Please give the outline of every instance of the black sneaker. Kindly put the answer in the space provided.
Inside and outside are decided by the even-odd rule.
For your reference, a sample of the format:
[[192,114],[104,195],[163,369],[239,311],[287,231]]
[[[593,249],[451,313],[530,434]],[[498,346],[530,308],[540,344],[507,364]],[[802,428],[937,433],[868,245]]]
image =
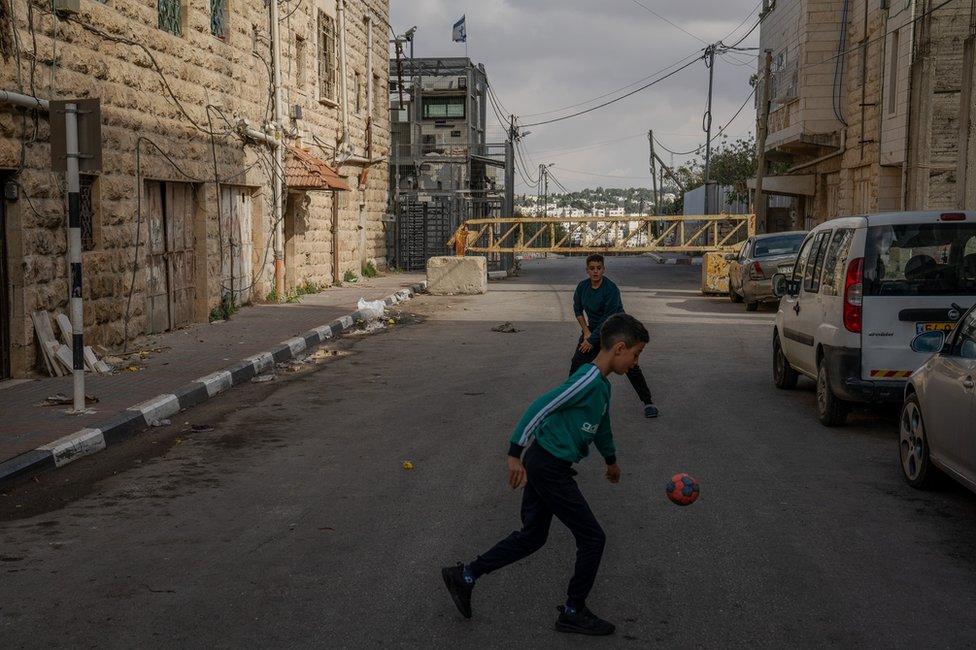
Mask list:
[[558,606],[560,613],[555,626],[556,631],[596,636],[612,635],[616,629],[613,624],[598,617],[585,607],[579,609],[571,614],[566,612],[564,606]]
[[459,563],[454,567],[446,567],[442,568],[442,576],[445,584],[458,610],[464,617],[469,619],[472,617],[471,600],[471,594],[473,590],[473,583],[469,583],[464,579],[463,574],[464,565]]
[[645,405],[644,409],[645,417],[650,418],[655,418],[659,416],[659,411],[655,405],[649,403]]

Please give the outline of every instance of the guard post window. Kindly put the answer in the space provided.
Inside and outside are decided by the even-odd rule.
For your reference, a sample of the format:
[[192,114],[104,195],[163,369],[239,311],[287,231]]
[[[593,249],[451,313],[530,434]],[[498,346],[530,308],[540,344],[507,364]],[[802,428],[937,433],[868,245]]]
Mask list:
[[466,96],[431,96],[423,98],[423,112],[422,114],[424,119],[464,119],[466,114]]
[[334,19],[320,10],[318,14],[318,59],[319,97],[320,101],[336,102],[336,32]]

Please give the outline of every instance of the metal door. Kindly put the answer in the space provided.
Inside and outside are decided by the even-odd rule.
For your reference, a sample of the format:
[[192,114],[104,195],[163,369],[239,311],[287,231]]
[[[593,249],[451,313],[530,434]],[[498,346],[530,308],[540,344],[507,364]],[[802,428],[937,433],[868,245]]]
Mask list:
[[[10,306],[8,286],[8,264],[7,259],[6,236],[5,201],[0,196],[0,380],[9,378],[10,374]],[[0,186],[3,186],[3,178],[0,176]]]
[[185,183],[147,182],[148,228],[147,259],[147,301],[148,333],[156,333],[184,326],[192,322],[193,310],[196,294],[194,282],[194,247],[193,218],[196,206],[193,186]]
[[222,249],[221,296],[232,294],[234,303],[238,305],[249,303],[251,294],[253,265],[252,259],[253,248],[250,193],[245,188],[233,187],[222,187],[220,204]]

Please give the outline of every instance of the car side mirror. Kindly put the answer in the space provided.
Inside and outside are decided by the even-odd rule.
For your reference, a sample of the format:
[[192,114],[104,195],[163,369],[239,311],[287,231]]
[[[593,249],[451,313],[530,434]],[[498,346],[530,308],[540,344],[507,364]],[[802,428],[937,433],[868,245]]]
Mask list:
[[799,281],[794,281],[782,273],[775,273],[771,279],[773,296],[781,298],[787,295],[793,296],[799,294]]
[[935,354],[941,352],[947,339],[944,331],[928,331],[917,335],[911,342],[911,349],[916,352],[930,354]]
[[738,257],[736,253],[728,253],[724,255],[724,257],[725,261],[729,262],[733,261]]
[[776,273],[771,277],[772,291],[775,297],[781,298],[787,294],[789,289],[789,279],[782,273]]

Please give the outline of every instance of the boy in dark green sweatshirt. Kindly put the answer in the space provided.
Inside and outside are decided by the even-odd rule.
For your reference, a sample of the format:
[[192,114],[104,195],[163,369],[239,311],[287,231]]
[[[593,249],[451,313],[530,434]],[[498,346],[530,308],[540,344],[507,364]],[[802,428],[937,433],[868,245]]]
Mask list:
[[533,554],[545,544],[553,515],[569,528],[578,545],[575,572],[569,584],[566,603],[560,607],[556,630],[591,635],[612,635],[615,626],[590,612],[585,602],[594,582],[605,544],[605,535],[573,478],[576,474],[571,465],[588,455],[590,443],[594,444],[606,462],[606,478],[613,484],[621,478],[609,418],[610,384],[606,377],[611,373],[624,374],[634,367],[649,338],[646,328],[631,315],[617,314],[606,319],[600,331],[600,351],[592,362],[582,365],[565,383],[535,400],[522,417],[511,436],[508,456],[509,486],[513,489],[524,487],[521,509],[522,529],[514,532],[472,562],[442,569],[442,577],[459,611],[467,618],[471,618],[471,594],[477,578]]

